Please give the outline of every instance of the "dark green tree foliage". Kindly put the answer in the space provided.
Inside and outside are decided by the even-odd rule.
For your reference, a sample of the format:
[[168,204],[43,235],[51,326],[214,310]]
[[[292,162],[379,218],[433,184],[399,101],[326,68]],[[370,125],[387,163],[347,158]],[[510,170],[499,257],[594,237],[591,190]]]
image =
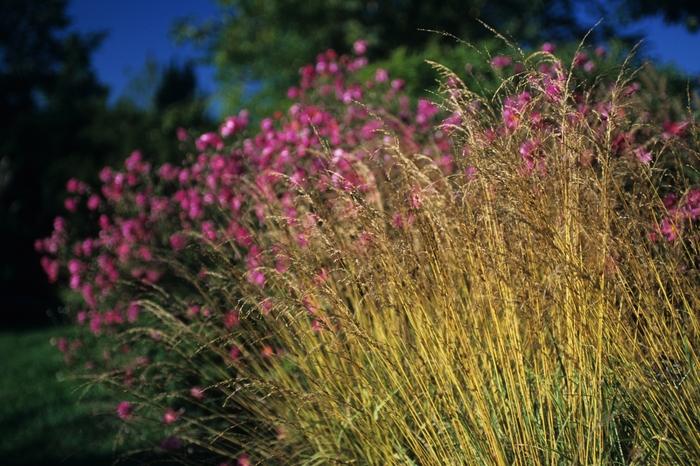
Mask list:
[[154,104],[155,110],[163,111],[174,105],[191,102],[195,97],[196,85],[196,78],[193,66],[191,62],[187,62],[181,67],[174,63],[166,67],[162,74],[161,81],[154,97]]
[[415,53],[430,44],[455,45],[454,39],[419,29],[446,32],[471,42],[494,37],[493,33],[476,20],[481,20],[503,33],[523,41],[536,44],[543,40],[579,38],[585,31],[573,14],[575,0],[519,0],[497,1],[475,0],[444,0],[438,3],[421,0],[368,1],[364,0],[292,0],[276,2],[261,0],[220,0],[221,13],[215,22],[197,25],[182,23],[178,29],[181,37],[197,41],[208,50],[218,70],[218,76],[227,92],[224,96],[228,111],[232,111],[254,93],[256,107],[270,108],[284,89],[296,80],[298,68],[312,60],[317,52],[331,48],[346,52],[354,40],[365,39],[370,43],[369,57],[375,62],[386,57],[399,46]]
[[661,15],[666,22],[683,24],[690,32],[698,32],[700,25],[700,2],[697,0],[670,0],[666,1],[652,0],[615,0],[617,10],[624,19],[631,20],[635,20],[650,16]]
[[49,227],[52,217],[58,212],[63,200],[59,193],[70,175],[85,173],[94,168],[94,161],[104,147],[94,141],[88,129],[96,116],[103,110],[107,92],[98,82],[90,66],[90,54],[100,42],[100,35],[80,35],[66,31],[68,24],[64,0],[1,0],[0,5],[0,113],[0,242],[2,261],[0,271],[0,291],[3,296],[3,320],[22,320],[30,310],[34,312],[51,302],[51,295],[42,276],[32,247],[34,238]]

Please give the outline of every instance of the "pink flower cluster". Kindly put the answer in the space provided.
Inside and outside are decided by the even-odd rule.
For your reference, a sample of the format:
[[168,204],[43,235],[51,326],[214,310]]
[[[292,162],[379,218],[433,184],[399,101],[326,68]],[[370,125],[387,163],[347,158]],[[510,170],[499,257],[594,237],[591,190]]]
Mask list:
[[692,223],[700,218],[700,189],[695,188],[690,190],[683,198],[679,198],[675,193],[671,193],[665,196],[663,200],[667,212],[661,220],[657,229],[651,232],[649,236],[652,241],[656,241],[661,237],[668,241],[675,241],[678,237],[684,226]]

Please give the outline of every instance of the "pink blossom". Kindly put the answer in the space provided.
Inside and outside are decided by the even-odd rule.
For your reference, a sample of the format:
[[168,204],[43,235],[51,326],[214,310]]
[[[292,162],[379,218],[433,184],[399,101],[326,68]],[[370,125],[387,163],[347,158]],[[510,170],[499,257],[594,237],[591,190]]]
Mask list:
[[581,67],[586,64],[589,60],[588,54],[584,52],[577,52],[575,56],[574,55],[573,65],[576,67]]
[[439,108],[433,103],[425,99],[419,99],[418,101],[416,115],[416,122],[422,125],[427,123],[433,117],[439,112]]
[[133,302],[128,305],[126,313],[127,317],[127,321],[130,323],[135,323],[138,318],[139,312],[140,310],[138,304],[134,302]]
[[223,318],[224,326],[228,331],[235,327],[239,324],[239,315],[238,311],[232,310],[226,313]]
[[674,241],[678,236],[678,231],[677,227],[673,221],[669,217],[662,220],[660,227],[660,231],[666,240],[670,242]]
[[100,335],[103,322],[102,316],[98,312],[93,312],[90,318],[89,327],[91,332],[95,335]]
[[639,147],[634,150],[634,154],[638,161],[643,164],[647,165],[651,162],[652,158],[652,156],[651,152],[646,150],[642,147]]
[[266,281],[264,273],[262,271],[255,269],[257,270],[252,270],[248,272],[248,281],[252,284],[262,288]]
[[354,51],[356,55],[363,55],[366,53],[367,49],[367,42],[364,40],[358,40],[354,42],[353,47],[353,51]]
[[212,148],[216,150],[220,150],[223,149],[224,145],[222,140],[218,134],[212,132],[208,132],[201,135],[197,140],[195,145],[198,151],[204,151],[209,148]]
[[388,81],[389,77],[387,70],[386,70],[382,68],[378,68],[375,73],[375,81],[378,83],[383,83],[387,81]]
[[171,424],[175,422],[179,419],[180,415],[180,412],[176,411],[171,408],[167,408],[164,413],[163,416],[162,420],[164,424]]
[[203,222],[201,227],[202,231],[202,235],[209,241],[213,241],[217,239],[217,233],[213,222],[209,221]]
[[185,236],[179,233],[175,233],[170,236],[169,241],[171,246],[173,250],[178,251],[182,250],[186,245],[186,241]]
[[512,64],[512,58],[508,56],[501,55],[497,55],[492,58],[490,62],[491,66],[495,69],[498,70],[502,69]]
[[672,211],[674,210],[677,205],[678,200],[678,196],[674,193],[668,193],[662,200],[664,206],[667,210]]
[[191,388],[189,392],[191,397],[197,400],[201,400],[204,399],[205,395],[204,391],[201,387],[195,386]]
[[87,201],[87,208],[90,210],[96,210],[100,205],[101,201],[100,197],[96,194],[91,194],[93,195],[90,195]]
[[288,98],[293,100],[298,98],[300,94],[299,88],[295,86],[293,86],[289,88],[287,92],[287,96]]
[[687,195],[685,201],[684,210],[690,220],[697,220],[700,216],[700,189],[691,189]]
[[116,411],[119,418],[124,421],[130,420],[132,418],[133,414],[134,407],[132,403],[127,401],[121,401],[117,406]]
[[390,84],[392,89],[395,91],[401,91],[405,86],[405,81],[402,79],[393,79]]
[[80,190],[81,186],[81,182],[78,180],[74,178],[70,178],[67,182],[66,187],[66,191],[69,193],[78,193]]
[[541,49],[543,51],[552,54],[555,52],[556,48],[555,44],[554,44],[550,42],[546,42],[542,44]]
[[57,281],[59,272],[59,263],[57,260],[53,260],[45,256],[41,258],[40,263],[43,269],[47,276],[50,283],[53,283]]
[[662,137],[665,139],[669,139],[675,137],[679,137],[683,135],[689,125],[689,121],[681,121],[677,122],[667,121],[663,123],[663,130]]
[[70,212],[76,212],[78,204],[78,199],[73,197],[70,197],[65,199],[64,204],[65,209]]

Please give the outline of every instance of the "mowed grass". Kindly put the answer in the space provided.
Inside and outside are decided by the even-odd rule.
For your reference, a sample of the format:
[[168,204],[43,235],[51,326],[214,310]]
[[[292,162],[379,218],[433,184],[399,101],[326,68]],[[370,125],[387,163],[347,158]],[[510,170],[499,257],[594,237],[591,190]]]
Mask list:
[[29,465],[107,465],[116,462],[120,464],[137,464],[147,461],[144,457],[131,457],[126,461],[126,452],[137,447],[136,442],[122,434],[115,435],[121,428],[114,412],[114,401],[107,401],[103,393],[81,387],[79,382],[65,377],[66,367],[61,354],[50,342],[52,338],[70,334],[73,330],[66,327],[53,327],[46,329],[10,332],[0,332],[0,354],[2,359],[0,385],[0,463],[4,466]]

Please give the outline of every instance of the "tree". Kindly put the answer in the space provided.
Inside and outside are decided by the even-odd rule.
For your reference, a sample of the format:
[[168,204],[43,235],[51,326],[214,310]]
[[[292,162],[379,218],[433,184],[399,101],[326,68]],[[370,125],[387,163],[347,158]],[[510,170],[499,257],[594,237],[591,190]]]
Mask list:
[[79,34],[71,31],[66,11],[66,0],[0,0],[0,158],[0,278],[0,291],[3,297],[3,320],[7,323],[45,322],[45,310],[56,307],[59,302],[53,288],[48,286],[33,247],[34,239],[45,236],[50,230],[54,216],[62,214],[66,181],[71,177],[93,180],[102,166],[119,164],[124,157],[138,147],[153,161],[161,162],[178,156],[176,130],[179,125],[195,128],[210,126],[205,99],[197,94],[197,84],[191,65],[167,67],[161,74],[152,100],[145,109],[124,101],[114,106],[108,105],[106,87],[99,83],[91,65],[91,56],[105,34]]
[[419,29],[447,32],[461,39],[473,42],[493,37],[493,33],[476,20],[481,20],[503,33],[530,44],[537,44],[543,40],[578,38],[586,32],[573,13],[575,0],[512,0],[505,2],[490,2],[483,0],[445,0],[437,4],[420,0],[373,1],[357,0],[292,0],[281,2],[257,0],[220,0],[221,12],[218,20],[200,24],[184,21],[178,28],[180,38],[192,40],[207,50],[218,71],[218,77],[226,93],[224,97],[229,111],[256,96],[255,104],[268,108],[285,89],[296,80],[298,68],[313,60],[316,53],[330,48],[346,52],[356,39],[366,39],[371,45],[369,53],[373,61],[387,57],[396,47],[404,47],[411,53],[433,43],[454,45],[455,39]]
[[35,313],[55,301],[42,276],[32,247],[34,236],[50,227],[52,216],[58,211],[62,201],[57,195],[71,171],[90,170],[96,157],[101,157],[100,147],[92,144],[84,129],[105,106],[106,90],[97,80],[90,66],[90,56],[101,40],[101,34],[81,35],[67,31],[68,21],[65,12],[66,0],[3,0],[0,7],[3,13],[0,17],[0,154],[3,183],[0,189],[0,246],[3,258],[0,285],[6,311],[5,318],[11,321],[24,320],[30,308]]
[[638,20],[647,17],[661,15],[666,22],[671,23],[683,24],[690,32],[698,32],[700,25],[700,2],[693,0],[677,0],[669,1],[647,0],[617,0],[615,7],[620,17],[625,20],[630,21]]

